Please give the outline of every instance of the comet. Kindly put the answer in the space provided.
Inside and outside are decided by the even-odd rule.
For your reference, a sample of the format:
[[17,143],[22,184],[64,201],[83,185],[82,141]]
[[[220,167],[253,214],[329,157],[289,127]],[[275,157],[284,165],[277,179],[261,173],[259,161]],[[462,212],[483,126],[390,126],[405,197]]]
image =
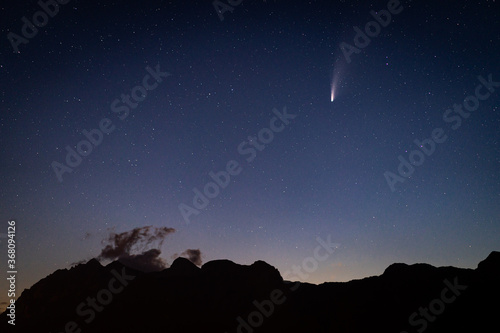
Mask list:
[[335,92],[337,87],[338,81],[337,76],[333,76],[331,83],[331,102],[333,102],[336,96]]
[[334,68],[331,75],[330,88],[330,93],[331,91],[330,97],[330,101],[332,102],[338,97],[339,93],[338,88],[342,86],[343,85],[340,85],[341,81],[340,78],[345,71],[345,65],[342,64],[337,61],[334,65]]
[[339,79],[339,74],[338,70],[337,72],[333,71],[335,72],[332,74],[331,84],[330,86],[331,90],[330,101],[332,102],[335,100],[337,87],[338,87]]

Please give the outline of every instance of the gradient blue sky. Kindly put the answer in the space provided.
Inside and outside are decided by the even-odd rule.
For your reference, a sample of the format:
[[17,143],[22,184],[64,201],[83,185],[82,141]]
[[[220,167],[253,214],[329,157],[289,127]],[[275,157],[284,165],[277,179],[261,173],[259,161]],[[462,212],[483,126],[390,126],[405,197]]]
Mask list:
[[[17,221],[18,292],[56,270],[98,255],[110,228],[119,232],[150,225],[177,229],[163,243],[162,256],[169,264],[174,256],[188,248],[201,249],[204,262],[224,257],[245,265],[263,259],[283,272],[312,255],[318,235],[342,245],[308,277],[307,282],[342,281],[380,274],[393,262],[421,263],[473,268],[493,250],[499,250],[500,208],[499,87],[454,131],[443,119],[443,112],[474,92],[480,75],[500,82],[499,49],[499,2],[487,1],[456,1],[451,4],[401,1],[402,11],[348,64],[339,47],[342,42],[353,44],[354,26],[362,27],[373,18],[369,11],[386,9],[387,1],[244,1],[220,21],[211,1],[178,1],[120,2],[71,1],[15,54],[7,37],[8,32],[21,33],[22,16],[30,17],[40,9],[35,0],[2,6],[0,70],[2,81],[0,93],[0,232],[6,232],[9,218]],[[201,189],[210,179],[208,172],[224,170],[228,161],[237,160],[243,171],[187,225],[178,208],[180,203],[192,204],[193,188]],[[116,128],[60,183],[50,165],[54,161],[64,162],[66,145],[74,146],[84,138],[81,130],[97,128],[102,118],[109,118]],[[384,177],[385,171],[397,172],[399,154],[406,158],[416,147],[413,140],[429,138],[434,128],[442,128],[449,137],[392,193]],[[111,109],[112,102],[142,82],[147,65],[171,73],[122,121]],[[239,144],[269,125],[274,109],[284,109],[297,116],[249,163],[238,151]],[[330,102],[330,86],[333,72],[339,73],[334,102]],[[6,281],[0,278],[0,302],[5,299]],[[0,238],[0,250],[6,253],[6,238]],[[6,259],[0,265],[6,272]]]

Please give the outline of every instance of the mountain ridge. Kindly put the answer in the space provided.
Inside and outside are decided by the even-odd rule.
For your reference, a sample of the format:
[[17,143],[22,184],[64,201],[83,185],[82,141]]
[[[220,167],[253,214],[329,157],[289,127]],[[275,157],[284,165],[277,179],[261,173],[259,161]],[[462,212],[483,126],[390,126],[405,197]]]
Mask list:
[[[67,326],[76,333],[80,332],[133,332],[157,329],[172,329],[193,332],[201,329],[211,332],[298,332],[306,329],[321,332],[361,332],[370,329],[400,332],[414,332],[425,327],[426,332],[450,332],[467,327],[471,329],[488,328],[499,309],[486,305],[493,295],[500,296],[500,252],[493,251],[473,269],[438,267],[423,263],[411,264],[396,263],[388,266],[381,275],[345,282],[326,282],[319,285],[285,281],[275,267],[259,259],[250,265],[241,265],[226,259],[210,261],[199,267],[185,258],[176,258],[170,267],[158,272],[145,273],[128,267],[117,261],[104,266],[95,259],[68,269],[57,270],[24,291],[16,303],[16,332],[40,331],[65,332]],[[419,310],[424,305],[436,306],[442,303],[445,309],[431,321],[419,314]],[[0,329],[13,330],[7,323],[7,311],[0,315]],[[451,300],[453,290],[457,291],[454,302],[446,303],[439,299]],[[384,308],[391,313],[392,319],[385,318]],[[409,319],[415,312],[414,321]]]

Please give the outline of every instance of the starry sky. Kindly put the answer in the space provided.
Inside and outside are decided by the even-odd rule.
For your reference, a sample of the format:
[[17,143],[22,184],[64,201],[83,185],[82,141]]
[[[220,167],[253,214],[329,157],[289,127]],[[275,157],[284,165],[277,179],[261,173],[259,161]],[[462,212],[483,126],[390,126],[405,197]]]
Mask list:
[[[36,35],[28,25],[23,31],[23,17],[32,22],[41,5],[34,0],[2,4],[0,55],[0,251],[7,253],[7,221],[15,219],[18,272],[17,289],[21,291],[56,270],[98,256],[111,232],[120,233],[147,226],[176,229],[157,245],[166,264],[189,249],[200,249],[203,262],[224,258],[246,265],[262,259],[284,272],[312,256],[319,236],[340,245],[305,278],[289,277],[310,282],[343,281],[381,274],[390,263],[401,262],[473,268],[500,244],[500,141],[499,127],[500,75],[499,56],[500,4],[494,1],[400,1],[249,1],[219,1],[220,14],[212,1],[72,1],[60,5],[53,16],[36,15],[39,25]],[[7,271],[6,255],[2,255],[1,270]],[[384,24],[369,24],[377,14]],[[7,289],[6,279],[0,279],[0,290]],[[382,14],[392,10],[390,21]]]

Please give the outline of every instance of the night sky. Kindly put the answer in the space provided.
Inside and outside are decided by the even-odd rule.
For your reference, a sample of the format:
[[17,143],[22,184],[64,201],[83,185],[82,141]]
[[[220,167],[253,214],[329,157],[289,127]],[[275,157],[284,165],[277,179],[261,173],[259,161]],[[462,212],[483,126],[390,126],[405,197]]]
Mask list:
[[[339,244],[335,251],[304,278],[291,275],[289,279],[320,283],[324,281],[343,281],[381,274],[390,263],[401,262],[472,268],[500,245],[500,113],[500,72],[499,57],[500,5],[498,1],[400,1],[249,1],[237,1],[219,17],[211,1],[72,1],[60,5],[54,17],[37,15],[42,24],[35,35],[28,26],[24,32],[35,36],[23,40],[23,17],[30,21],[41,8],[35,0],[2,4],[0,56],[0,234],[0,250],[7,254],[7,220],[16,220],[18,276],[17,287],[20,292],[54,271],[100,255],[110,235],[148,226],[176,229],[157,242],[140,245],[135,252],[158,246],[167,265],[188,249],[200,249],[203,262],[224,258],[246,265],[262,259],[284,272],[312,256],[320,238]],[[6,298],[7,281],[0,278],[0,302]],[[376,15],[382,23],[370,24],[367,37],[365,27]],[[6,255],[2,254],[1,272],[7,271]]]

